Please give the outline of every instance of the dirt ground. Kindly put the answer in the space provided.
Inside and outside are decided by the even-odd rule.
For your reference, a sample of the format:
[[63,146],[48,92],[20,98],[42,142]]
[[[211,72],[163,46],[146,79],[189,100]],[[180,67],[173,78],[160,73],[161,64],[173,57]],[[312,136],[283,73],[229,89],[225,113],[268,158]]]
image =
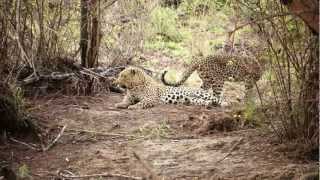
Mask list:
[[[27,102],[30,107],[29,111],[40,117],[42,123],[46,124],[48,130],[47,135],[50,139],[54,139],[60,131],[62,127],[66,126],[65,131],[53,147],[46,152],[36,151],[22,144],[9,140],[6,145],[0,146],[0,162],[9,162],[27,179],[70,179],[65,176],[79,176],[83,179],[215,179],[299,179],[303,173],[316,170],[318,167],[317,163],[300,158],[293,158],[288,155],[287,149],[282,147],[271,134],[259,129],[233,128],[236,126],[228,126],[221,129],[213,126],[209,129],[201,125],[213,119],[229,119],[233,116],[226,115],[227,110],[220,108],[207,109],[203,107],[163,105],[144,110],[118,110],[113,105],[121,100],[124,95],[112,93],[108,95],[101,95],[94,97],[64,96],[60,95],[31,99]],[[21,137],[16,140],[27,142],[26,138]],[[84,175],[95,175],[90,177],[84,178]],[[96,174],[104,174],[103,178],[96,175]],[[71,179],[81,179],[75,177]]]
[[[93,97],[83,96],[64,96],[59,94],[27,99],[26,103],[31,114],[39,118],[40,124],[46,127],[43,144],[50,144],[61,132],[61,136],[51,149],[44,152],[37,150],[43,148],[28,137],[17,137],[9,139],[5,145],[0,145],[0,164],[9,164],[24,179],[44,180],[51,179],[140,179],[182,179],[244,179],[300,179],[303,174],[318,171],[318,163],[296,155],[294,147],[289,148],[285,145],[278,142],[272,133],[262,129],[241,126],[238,114],[234,114],[228,107],[223,107],[208,109],[204,107],[175,105],[160,105],[150,109],[138,110],[116,109],[113,105],[121,101],[123,94],[111,93]],[[233,107],[243,106],[243,101],[238,101],[244,97],[244,86],[240,84],[227,82],[223,91],[227,104]],[[145,56],[149,59],[148,68],[157,67],[170,67],[174,69],[183,69],[183,63],[173,63],[172,58],[152,53]],[[200,87],[201,81],[195,72],[185,85]],[[159,73],[162,69],[153,68]]]

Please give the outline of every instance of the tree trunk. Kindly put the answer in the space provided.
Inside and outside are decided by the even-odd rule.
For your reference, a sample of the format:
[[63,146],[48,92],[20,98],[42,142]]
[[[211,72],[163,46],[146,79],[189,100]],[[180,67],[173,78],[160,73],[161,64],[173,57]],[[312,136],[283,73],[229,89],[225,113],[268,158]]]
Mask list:
[[91,28],[89,45],[88,54],[88,68],[92,68],[97,66],[98,64],[98,55],[100,43],[100,35],[99,16],[99,4],[98,0],[94,0],[92,1],[91,2],[90,10],[91,20]]
[[88,68],[92,68],[98,65],[98,55],[100,44],[100,36],[99,15],[99,4],[100,6],[99,0],[90,0],[92,1],[85,0],[81,0],[81,33],[80,38],[81,60],[81,65],[84,67]]
[[319,34],[319,1],[317,0],[279,0],[282,2],[281,3],[285,4],[292,13],[300,17],[310,28],[315,33]]
[[80,28],[80,42],[81,60],[81,64],[83,67],[87,67],[88,66],[87,62],[87,58],[88,40],[89,40],[88,35],[88,5],[87,0],[81,0],[81,11]]

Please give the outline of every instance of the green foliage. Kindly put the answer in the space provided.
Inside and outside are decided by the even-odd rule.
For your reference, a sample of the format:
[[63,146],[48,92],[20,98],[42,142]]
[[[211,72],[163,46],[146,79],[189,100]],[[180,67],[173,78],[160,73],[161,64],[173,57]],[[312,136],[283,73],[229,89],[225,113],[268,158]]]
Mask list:
[[33,179],[31,175],[30,176],[30,171],[27,165],[25,164],[23,164],[23,165],[19,167],[18,172],[18,174],[19,178],[32,179]]
[[25,103],[24,101],[23,92],[21,88],[22,87],[15,87],[14,89],[13,87],[14,98],[16,107],[19,109],[25,108],[24,107]]
[[169,8],[157,7],[151,13],[151,30],[154,35],[156,35],[153,37],[161,36],[162,40],[166,41],[181,42],[182,38],[182,37],[178,30],[177,29],[177,12]]
[[179,9],[183,12],[189,15],[194,15],[196,16],[201,15],[205,15],[211,12],[220,11],[226,4],[226,0],[186,0],[180,5]]
[[244,118],[248,121],[253,121],[254,117],[254,113],[256,109],[255,103],[252,101],[248,101],[246,104],[244,112]]
[[[213,47],[217,44],[222,44],[225,40],[225,23],[228,19],[227,13],[228,15],[231,10],[224,7],[223,11],[219,11],[217,5],[218,3],[225,5],[225,1],[211,1],[207,0],[203,1],[197,0],[188,1],[188,0],[181,3],[178,9],[174,9],[161,7],[157,7],[151,12],[149,25],[145,33],[149,35],[149,37],[144,45],[145,48],[160,51],[168,55],[181,58],[186,62],[190,62],[192,56],[199,53],[206,55],[213,53]],[[201,19],[195,14],[199,9],[199,7],[204,8],[207,13],[201,13]],[[223,6],[228,7],[230,6]]]
[[261,124],[262,119],[262,115],[253,99],[247,99],[247,101],[245,105],[244,112],[243,112],[245,124],[253,125],[256,126],[260,126]]
[[174,55],[172,56],[184,57],[189,55],[189,53],[187,49],[183,47],[181,43],[171,42],[172,41],[166,42],[168,41],[163,41],[159,40],[157,41],[153,40],[155,41],[148,41],[145,43],[145,47],[148,49],[159,50],[167,54]]

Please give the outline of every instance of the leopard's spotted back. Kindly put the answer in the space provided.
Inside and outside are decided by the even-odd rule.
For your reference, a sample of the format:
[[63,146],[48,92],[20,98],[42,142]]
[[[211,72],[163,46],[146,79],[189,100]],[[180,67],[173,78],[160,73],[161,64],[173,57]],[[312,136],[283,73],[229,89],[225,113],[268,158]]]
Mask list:
[[202,87],[204,89],[208,89],[212,88],[213,92],[217,95],[220,95],[225,81],[231,79],[238,82],[240,81],[244,81],[246,85],[246,89],[252,88],[255,82],[259,80],[262,74],[262,69],[258,62],[253,58],[247,56],[225,55],[214,55],[203,57],[199,57],[193,60],[191,64],[183,74],[181,79],[175,83],[170,83],[165,81],[165,77],[166,71],[162,74],[161,80],[165,85],[174,86],[181,86],[196,69],[199,75],[203,82]]

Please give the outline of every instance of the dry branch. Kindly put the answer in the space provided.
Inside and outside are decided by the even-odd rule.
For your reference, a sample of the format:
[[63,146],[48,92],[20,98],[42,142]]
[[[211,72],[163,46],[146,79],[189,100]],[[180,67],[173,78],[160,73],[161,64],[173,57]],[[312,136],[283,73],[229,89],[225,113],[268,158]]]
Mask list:
[[[255,24],[260,22],[263,21],[268,20],[279,17],[293,15],[291,12],[286,12],[288,13],[277,14],[271,15],[261,18],[252,20],[244,23],[237,26],[232,30],[228,32],[228,36],[230,37],[237,31],[249,25]],[[304,11],[302,12],[298,12],[298,14],[310,13],[310,11]]]
[[243,138],[240,138],[230,149],[226,155],[222,158],[216,162],[215,161],[216,164],[221,162],[227,158],[227,157],[231,155],[231,153],[235,150],[237,146],[241,144],[243,142]]
[[[80,74],[92,77],[93,78],[101,78],[108,79],[108,77],[116,76],[119,72],[126,68],[126,66],[120,66],[116,67],[111,67],[113,68],[107,67],[87,68],[81,68],[81,70],[77,72],[66,73],[58,72],[52,72],[52,73],[48,75],[44,75],[40,74],[37,75],[34,73],[29,76],[21,81],[20,84],[25,85],[29,84],[34,83],[41,80],[62,80],[75,76],[77,76],[77,74]],[[150,75],[154,73],[153,71],[146,69],[142,67],[138,66],[139,68],[143,69],[146,73]]]
[[89,133],[97,135],[108,136],[124,137],[132,138],[136,136],[131,135],[121,134],[112,133],[100,132],[90,130],[80,129],[68,129],[68,131],[72,131],[79,132]]
[[112,1],[103,7],[102,9],[107,9],[108,8],[118,1],[119,0],[114,0]]
[[150,167],[151,166],[147,164],[134,150],[133,153],[134,157],[138,160],[147,171],[147,172],[149,175],[149,177],[148,178],[156,180],[157,179],[159,179],[157,175],[154,173]]
[[[120,67],[108,68],[102,67],[86,69],[88,68],[82,68],[78,73],[96,78],[106,78],[110,76],[115,76],[117,73],[125,68],[126,67],[122,66]],[[69,78],[78,74],[76,73],[65,73],[57,72],[53,72],[49,75],[43,75],[39,74],[38,76],[34,76],[34,74],[24,79],[20,82],[20,84],[25,85],[30,84],[36,82],[40,80],[61,80]]]
[[38,148],[33,146],[33,145],[20,141],[15,139],[11,137],[10,140],[19,144],[21,144],[33,150],[39,151],[38,150],[40,149]]
[[84,175],[68,175],[64,174],[61,172],[59,172],[58,175],[63,178],[73,179],[84,178],[90,178],[97,177],[95,178],[102,177],[114,177],[123,179],[138,180],[142,180],[143,178],[141,177],[131,176],[119,174],[105,173],[98,174]]
[[60,138],[64,132],[66,127],[68,126],[66,125],[64,125],[60,132],[54,140],[47,146],[42,149],[43,152],[44,150],[44,152],[49,150],[50,148],[54,146],[54,145]]

